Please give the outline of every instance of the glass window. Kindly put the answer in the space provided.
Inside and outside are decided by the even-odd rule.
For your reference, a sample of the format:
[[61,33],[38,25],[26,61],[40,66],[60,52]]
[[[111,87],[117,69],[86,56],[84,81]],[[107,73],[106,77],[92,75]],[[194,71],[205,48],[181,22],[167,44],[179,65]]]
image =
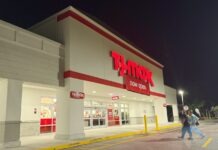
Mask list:
[[50,97],[41,97],[41,103],[44,104],[54,104],[56,102],[56,98]]
[[51,109],[47,106],[41,106],[40,114],[41,118],[52,118],[52,116]]
[[92,101],[92,105],[95,106],[99,106],[100,105],[99,102],[95,101]]
[[91,101],[84,101],[84,106],[86,107],[90,107],[91,105]]
[[94,118],[98,117],[96,115],[96,110],[94,108],[92,111],[92,117]]
[[114,103],[114,107],[118,107],[118,104],[116,103]]
[[106,117],[106,109],[103,109],[102,112],[102,117]]
[[84,110],[84,118],[90,118],[91,112],[90,114],[90,110]]

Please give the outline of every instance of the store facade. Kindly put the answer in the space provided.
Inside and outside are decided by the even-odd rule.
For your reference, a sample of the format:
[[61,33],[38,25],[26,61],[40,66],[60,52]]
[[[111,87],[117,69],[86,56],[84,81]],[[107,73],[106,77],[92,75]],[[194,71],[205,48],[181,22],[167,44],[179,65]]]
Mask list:
[[[15,101],[19,104],[16,108],[18,116],[10,118],[10,111],[4,110],[1,118],[2,126],[5,130],[9,123],[14,124],[11,126],[16,126],[17,136],[5,139],[3,136],[10,135],[9,131],[5,131],[2,135],[0,143],[5,143],[15,141],[19,141],[19,136],[27,136],[55,132],[56,138],[61,139],[74,139],[84,137],[84,130],[96,128],[105,128],[113,126],[123,126],[143,123],[143,116],[147,115],[150,121],[149,123],[153,123],[153,116],[158,114],[160,123],[167,123],[167,109],[162,105],[166,103],[166,89],[163,80],[163,65],[154,60],[103,27],[77,10],[72,7],[69,7],[30,28],[31,32],[19,28],[5,22],[1,22],[0,29],[4,35],[1,35],[0,41],[4,46],[0,48],[2,53],[1,58],[9,58],[0,60],[1,64],[10,64],[7,68],[0,64],[0,87],[6,91],[6,95],[0,95],[4,101],[4,106],[10,110],[15,109],[11,105],[14,101],[14,96],[19,100]],[[19,89],[17,93],[10,90],[14,88]],[[12,92],[13,98],[8,97]],[[7,49],[11,53],[6,53]]]
[[[152,114],[152,112],[160,116],[160,123],[167,122],[167,116],[166,111],[162,104],[166,102],[166,98],[163,80],[163,66],[151,58],[145,55],[138,50],[109,31],[72,7],[69,7],[64,10],[37,24],[30,29],[32,31],[64,44],[65,48],[64,55],[64,87],[57,91],[57,118],[56,138],[78,138],[84,136],[84,125],[88,128],[111,126],[125,124],[133,124],[142,123],[142,118],[145,113]],[[79,98],[74,95],[85,94],[85,98]],[[120,98],[116,100],[111,99],[116,96]],[[154,111],[152,109],[154,105]]]

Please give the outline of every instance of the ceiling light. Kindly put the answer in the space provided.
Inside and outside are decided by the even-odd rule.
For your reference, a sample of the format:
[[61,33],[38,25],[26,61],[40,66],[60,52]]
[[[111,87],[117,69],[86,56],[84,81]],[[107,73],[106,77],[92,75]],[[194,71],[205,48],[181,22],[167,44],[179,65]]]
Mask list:
[[109,93],[110,96],[113,96],[113,93]]
[[92,91],[92,93],[96,93],[96,91]]

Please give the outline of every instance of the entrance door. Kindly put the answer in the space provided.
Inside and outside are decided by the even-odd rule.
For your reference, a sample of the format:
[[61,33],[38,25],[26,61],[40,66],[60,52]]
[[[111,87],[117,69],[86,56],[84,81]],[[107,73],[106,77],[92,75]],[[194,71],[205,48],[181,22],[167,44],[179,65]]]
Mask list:
[[167,114],[168,122],[173,122],[174,121],[173,110],[172,105],[167,105],[166,110],[167,108]]
[[84,127],[91,127],[91,121],[92,121],[91,117],[91,113],[92,109],[90,108],[84,108]]
[[109,104],[107,109],[108,115],[108,126],[111,126],[120,125],[120,120],[119,107],[117,106],[120,106],[116,103],[112,103],[114,104]]
[[93,128],[102,127],[106,126],[106,109],[101,107],[93,107],[89,108],[85,108],[84,111],[84,123],[85,125],[83,126]]
[[106,124],[106,109],[104,108],[96,107],[92,109],[92,123],[93,127],[98,127],[107,125]]
[[129,111],[128,104],[121,104],[121,119],[122,125],[129,124]]

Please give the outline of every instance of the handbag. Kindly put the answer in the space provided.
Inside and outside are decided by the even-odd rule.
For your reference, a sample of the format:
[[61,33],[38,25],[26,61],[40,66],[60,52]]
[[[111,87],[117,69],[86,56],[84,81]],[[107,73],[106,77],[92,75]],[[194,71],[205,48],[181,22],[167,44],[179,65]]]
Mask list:
[[199,126],[199,122],[197,120],[195,125],[198,126]]

